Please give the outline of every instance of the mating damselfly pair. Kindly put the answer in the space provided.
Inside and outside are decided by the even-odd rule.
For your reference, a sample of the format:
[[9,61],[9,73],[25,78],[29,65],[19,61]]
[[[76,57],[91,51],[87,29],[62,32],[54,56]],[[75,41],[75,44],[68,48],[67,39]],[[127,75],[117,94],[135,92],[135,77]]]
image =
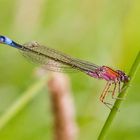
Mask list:
[[45,66],[44,68],[48,69],[48,70],[60,72],[60,71],[64,71],[75,70],[83,72],[90,76],[95,78],[98,79],[102,79],[107,81],[106,85],[100,97],[100,101],[105,104],[105,105],[111,109],[110,105],[112,105],[104,100],[106,96],[108,92],[109,93],[111,86],[114,85],[114,86],[111,92],[112,92],[112,98],[118,99],[115,97],[114,97],[116,92],[118,91],[120,94],[121,90],[121,83],[125,83],[129,81],[130,78],[124,72],[120,70],[114,70],[111,68],[107,66],[99,66],[90,62],[78,59],[65,54],[53,49],[46,46],[40,45],[39,43],[35,42],[28,43],[23,45],[19,44],[5,36],[0,35],[0,43],[9,45],[20,50],[23,55],[28,58],[32,61],[36,63],[38,63]]

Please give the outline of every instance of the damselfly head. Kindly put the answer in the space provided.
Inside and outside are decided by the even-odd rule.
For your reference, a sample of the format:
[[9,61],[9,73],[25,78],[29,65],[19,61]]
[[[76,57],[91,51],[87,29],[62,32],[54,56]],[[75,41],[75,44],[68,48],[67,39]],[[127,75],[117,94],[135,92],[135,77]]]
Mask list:
[[120,75],[119,79],[120,77],[120,81],[125,83],[130,81],[130,77],[123,72],[124,71],[118,70],[117,69],[117,73]]
[[0,35],[0,43],[10,45],[12,42],[12,40],[7,37],[3,36]]

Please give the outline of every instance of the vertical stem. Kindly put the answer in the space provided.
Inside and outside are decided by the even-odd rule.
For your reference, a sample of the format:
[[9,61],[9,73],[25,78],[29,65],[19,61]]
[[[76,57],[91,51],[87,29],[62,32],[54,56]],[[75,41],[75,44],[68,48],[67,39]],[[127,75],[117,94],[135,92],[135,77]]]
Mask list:
[[[103,140],[112,123],[114,118],[115,118],[115,117],[117,113],[116,107],[118,110],[120,106],[122,100],[116,100],[110,113],[101,131],[99,135],[98,140]],[[129,83],[125,83],[122,88],[123,90],[118,96],[118,98],[124,98],[126,96],[126,92],[130,83],[132,82],[132,78],[133,79],[137,69],[140,63],[140,51],[139,51],[137,56],[130,70],[129,75],[131,79]]]

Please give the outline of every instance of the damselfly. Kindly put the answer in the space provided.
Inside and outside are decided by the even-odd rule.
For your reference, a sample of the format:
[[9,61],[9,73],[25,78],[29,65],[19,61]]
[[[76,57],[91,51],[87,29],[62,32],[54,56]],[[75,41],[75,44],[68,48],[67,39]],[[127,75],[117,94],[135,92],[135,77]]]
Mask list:
[[105,98],[111,87],[111,85],[114,85],[112,92],[112,98],[118,99],[114,97],[116,92],[117,87],[118,89],[119,94],[121,90],[121,83],[125,83],[129,81],[130,78],[124,72],[120,70],[114,70],[111,68],[107,66],[99,66],[94,64],[87,61],[86,61],[71,57],[58,51],[53,49],[46,46],[41,45],[36,42],[33,42],[22,45],[17,43],[9,38],[4,36],[0,36],[0,43],[6,44],[15,48],[19,49],[25,57],[29,58],[32,61],[39,64],[44,65],[45,68],[49,70],[61,72],[59,71],[68,71],[71,69],[77,70],[83,72],[92,77],[99,79],[103,79],[107,81],[106,85],[100,97],[100,101],[110,108],[110,106],[111,104],[105,101]]

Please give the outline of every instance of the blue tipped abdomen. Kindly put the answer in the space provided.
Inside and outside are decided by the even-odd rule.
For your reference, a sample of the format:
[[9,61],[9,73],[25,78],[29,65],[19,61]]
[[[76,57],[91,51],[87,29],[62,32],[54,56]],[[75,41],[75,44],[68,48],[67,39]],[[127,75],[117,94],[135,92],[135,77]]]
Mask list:
[[0,36],[0,43],[7,44],[7,45],[11,45],[12,41],[12,40],[7,37],[3,36]]
[[0,34],[0,43],[9,45],[10,46],[17,48],[22,48],[22,46],[16,43],[12,40],[9,38],[5,36],[1,36]]

